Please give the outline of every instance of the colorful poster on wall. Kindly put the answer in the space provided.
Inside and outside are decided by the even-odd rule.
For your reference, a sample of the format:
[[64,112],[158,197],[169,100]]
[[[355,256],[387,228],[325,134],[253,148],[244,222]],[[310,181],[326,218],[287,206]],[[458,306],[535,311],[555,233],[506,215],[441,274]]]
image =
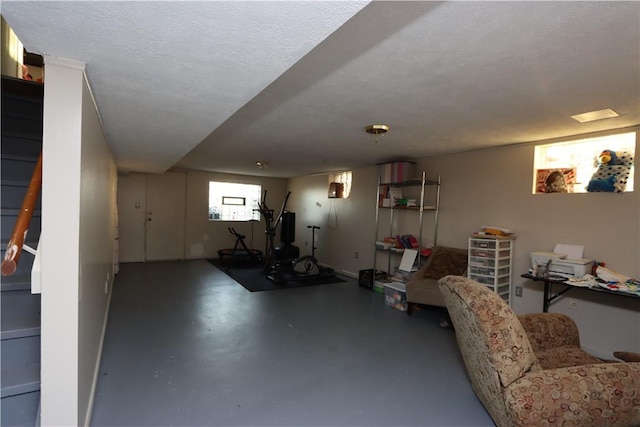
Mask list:
[[572,193],[574,186],[576,183],[576,168],[556,168],[552,169],[538,169],[536,172],[536,193]]

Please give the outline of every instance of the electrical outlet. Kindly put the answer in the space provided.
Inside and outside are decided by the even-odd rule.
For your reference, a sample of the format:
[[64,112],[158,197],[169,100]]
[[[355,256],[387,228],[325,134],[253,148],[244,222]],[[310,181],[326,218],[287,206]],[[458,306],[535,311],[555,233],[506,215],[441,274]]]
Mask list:
[[355,251],[354,254],[354,258],[357,259],[358,259],[359,255],[358,251]]
[[523,293],[523,289],[522,286],[516,286],[515,289],[515,295],[518,297],[522,297]]
[[577,301],[574,299],[569,299],[567,303],[567,307],[570,309],[576,310],[578,309],[577,305]]

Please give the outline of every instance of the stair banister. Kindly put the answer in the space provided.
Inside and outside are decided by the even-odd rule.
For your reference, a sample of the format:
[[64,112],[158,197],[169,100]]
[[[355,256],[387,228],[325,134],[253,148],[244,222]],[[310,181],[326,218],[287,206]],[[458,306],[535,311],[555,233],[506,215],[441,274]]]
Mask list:
[[16,270],[17,266],[24,244],[27,233],[42,184],[42,154],[41,152],[36,165],[34,169],[28,189],[23,201],[21,209],[19,214],[6,250],[4,259],[1,265],[1,272],[4,277],[13,274]]

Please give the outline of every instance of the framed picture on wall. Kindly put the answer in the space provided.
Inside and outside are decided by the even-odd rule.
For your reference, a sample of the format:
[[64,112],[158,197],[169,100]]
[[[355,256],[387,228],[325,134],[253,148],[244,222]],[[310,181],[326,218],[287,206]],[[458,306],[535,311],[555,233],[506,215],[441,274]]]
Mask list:
[[536,172],[536,193],[571,193],[576,183],[576,168],[554,168],[552,169],[538,169]]

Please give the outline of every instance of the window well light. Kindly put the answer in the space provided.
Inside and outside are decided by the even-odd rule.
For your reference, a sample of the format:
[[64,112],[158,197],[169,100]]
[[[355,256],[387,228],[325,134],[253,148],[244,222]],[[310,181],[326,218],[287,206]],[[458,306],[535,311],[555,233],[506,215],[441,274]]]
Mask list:
[[620,115],[612,109],[606,108],[608,109],[604,109],[595,111],[587,112],[571,116],[575,120],[581,123],[589,122],[599,120],[616,117]]

